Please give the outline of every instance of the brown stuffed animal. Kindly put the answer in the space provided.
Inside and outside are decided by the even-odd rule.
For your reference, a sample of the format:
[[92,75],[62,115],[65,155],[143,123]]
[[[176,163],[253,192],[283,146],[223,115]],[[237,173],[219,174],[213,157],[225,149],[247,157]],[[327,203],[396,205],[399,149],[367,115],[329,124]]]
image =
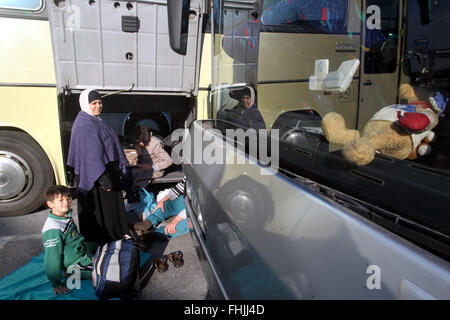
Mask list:
[[331,144],[344,144],[343,155],[346,160],[357,165],[366,165],[373,160],[376,152],[398,159],[414,159],[419,155],[425,155],[431,152],[430,146],[424,144],[434,139],[434,134],[431,130],[438,124],[438,118],[442,114],[448,99],[444,99],[440,93],[430,98],[430,103],[419,101],[411,85],[405,84],[400,87],[400,97],[407,100],[407,104],[387,106],[383,108],[373,116],[363,129],[361,138],[358,130],[346,129],[343,117],[335,112],[329,113],[322,119],[322,128],[327,139]]

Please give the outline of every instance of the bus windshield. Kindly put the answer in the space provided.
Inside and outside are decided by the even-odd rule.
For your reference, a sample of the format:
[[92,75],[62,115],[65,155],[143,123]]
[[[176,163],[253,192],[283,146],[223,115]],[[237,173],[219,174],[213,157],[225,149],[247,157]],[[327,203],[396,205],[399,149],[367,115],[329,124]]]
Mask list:
[[212,108],[216,121],[241,128],[267,129],[272,138],[278,140],[280,172],[316,183],[321,188],[332,190],[365,207],[360,213],[374,212],[391,221],[401,221],[408,228],[421,228],[421,233],[448,244],[450,237],[450,219],[447,213],[450,197],[444,190],[450,190],[450,111],[447,105],[450,97],[450,39],[441,27],[450,16],[450,5],[447,1],[357,0],[291,0],[233,1],[215,0],[213,16],[213,51]]

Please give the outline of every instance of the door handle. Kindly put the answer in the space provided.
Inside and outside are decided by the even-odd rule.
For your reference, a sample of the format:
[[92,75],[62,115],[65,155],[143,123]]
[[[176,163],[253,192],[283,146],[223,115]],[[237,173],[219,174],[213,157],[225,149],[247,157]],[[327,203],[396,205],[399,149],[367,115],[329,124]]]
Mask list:
[[371,80],[367,80],[362,84],[365,86],[371,86],[373,84]]

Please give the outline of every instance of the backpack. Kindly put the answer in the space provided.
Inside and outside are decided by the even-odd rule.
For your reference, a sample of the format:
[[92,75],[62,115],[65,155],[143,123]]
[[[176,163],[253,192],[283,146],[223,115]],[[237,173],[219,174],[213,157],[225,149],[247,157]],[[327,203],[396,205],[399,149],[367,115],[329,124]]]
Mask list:
[[113,298],[128,299],[132,299],[137,297],[141,289],[141,281],[144,277],[140,268],[140,257],[139,250],[132,240],[117,240],[117,241],[106,244],[98,248],[94,257],[93,266],[92,279],[96,296],[100,299],[109,299]]

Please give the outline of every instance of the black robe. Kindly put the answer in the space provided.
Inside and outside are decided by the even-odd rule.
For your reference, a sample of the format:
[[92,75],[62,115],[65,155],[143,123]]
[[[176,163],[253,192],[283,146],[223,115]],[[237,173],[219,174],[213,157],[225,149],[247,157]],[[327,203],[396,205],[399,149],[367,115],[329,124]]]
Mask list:
[[[100,245],[122,239],[124,235],[129,233],[128,223],[123,200],[122,187],[120,179],[120,173],[117,162],[111,162],[106,167],[106,171],[95,183],[93,188],[86,193],[77,191],[77,206],[80,232],[85,237],[86,241],[95,242]],[[106,189],[111,189],[111,191],[106,191]]]

